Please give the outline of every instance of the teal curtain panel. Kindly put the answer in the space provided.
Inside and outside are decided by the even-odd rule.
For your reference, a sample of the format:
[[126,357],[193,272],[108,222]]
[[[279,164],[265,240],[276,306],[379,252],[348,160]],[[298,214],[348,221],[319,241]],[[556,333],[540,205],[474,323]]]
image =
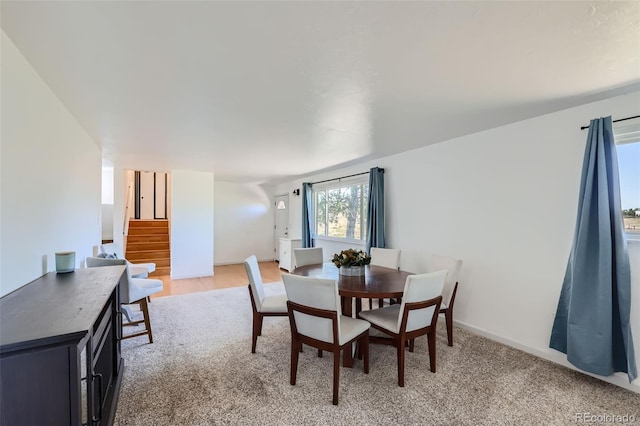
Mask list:
[[376,167],[370,169],[369,178],[368,220],[368,229],[366,243],[366,253],[370,252],[371,247],[385,248],[384,215],[384,169]]
[[312,217],[311,219],[312,207],[312,184],[307,182],[302,184],[302,228],[301,247],[306,248],[313,247],[313,239],[311,229]]
[[562,287],[550,340],[550,347],[566,354],[569,362],[580,369],[597,375],[608,376],[616,372],[626,372],[631,383],[637,376],[632,334],[630,326],[630,309],[631,303],[629,259],[623,226],[617,158],[611,117],[591,120],[585,150],[581,180],[576,223],[572,247]]

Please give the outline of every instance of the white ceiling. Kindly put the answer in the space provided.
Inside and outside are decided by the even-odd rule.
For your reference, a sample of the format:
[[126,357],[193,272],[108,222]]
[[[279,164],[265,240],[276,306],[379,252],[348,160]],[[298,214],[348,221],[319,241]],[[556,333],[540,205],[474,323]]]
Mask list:
[[400,152],[621,93],[640,82],[640,2],[477,2],[215,2],[160,1],[46,2],[1,1],[1,27],[101,148],[107,165],[146,170],[195,169],[213,171],[218,179],[261,182],[281,180]]

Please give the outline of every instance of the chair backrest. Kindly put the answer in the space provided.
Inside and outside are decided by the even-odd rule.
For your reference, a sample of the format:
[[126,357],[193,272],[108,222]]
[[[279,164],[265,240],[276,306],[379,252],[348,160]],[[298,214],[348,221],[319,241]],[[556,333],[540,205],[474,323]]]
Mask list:
[[399,269],[400,263],[400,258],[401,250],[397,249],[380,248],[372,247],[370,250],[371,264],[388,268]]
[[458,281],[458,277],[462,266],[462,260],[444,256],[436,255],[432,255],[429,264],[429,271],[445,270],[448,272],[442,293],[444,303],[449,307],[455,286]]
[[295,265],[297,267],[313,264],[319,264],[323,263],[323,250],[320,246],[316,248],[298,248],[294,249]]
[[[341,307],[337,281],[330,279],[324,279],[307,277],[295,275],[283,275],[283,280],[288,300],[303,306],[330,311],[336,312],[337,318],[338,342],[340,338],[340,325]],[[293,313],[296,328],[298,333],[325,342],[334,343],[333,326],[333,321],[327,318],[323,318],[295,311]]]
[[116,255],[118,259],[124,259],[124,253],[122,248],[119,244],[115,243],[104,243],[106,244],[101,244],[99,247],[100,253],[110,254],[114,254]]
[[120,304],[128,304],[136,302],[152,294],[162,291],[163,287],[161,280],[156,279],[136,278],[132,278],[129,267],[130,263],[124,259],[116,259],[93,257],[88,257],[85,259],[87,268],[120,265],[125,265],[125,271],[126,279],[121,282],[119,288]]
[[245,267],[249,282],[254,303],[257,311],[261,313],[262,306],[262,302],[265,296],[263,285],[257,259],[255,255],[250,255],[244,262]]
[[126,265],[126,273],[127,279],[120,283],[119,293],[120,295],[120,303],[125,304],[135,301],[131,299],[131,291],[134,290],[135,285],[132,281],[127,261],[124,259],[115,259],[92,257],[87,257],[85,260],[87,268],[95,267],[99,267],[119,265]]
[[[405,284],[397,327],[398,332],[401,326],[406,304],[409,303],[423,302],[437,297],[441,295],[447,272],[443,270],[431,273],[425,274],[412,275],[408,276]],[[411,331],[430,326],[436,306],[431,306],[426,308],[411,310],[408,315],[406,331]]]

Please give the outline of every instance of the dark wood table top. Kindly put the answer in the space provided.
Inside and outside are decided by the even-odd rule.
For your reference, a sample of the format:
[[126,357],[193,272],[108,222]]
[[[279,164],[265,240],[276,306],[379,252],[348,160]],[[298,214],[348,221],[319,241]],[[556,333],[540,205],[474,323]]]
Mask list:
[[52,344],[62,341],[82,339],[95,324],[106,303],[125,272],[125,265],[96,268],[81,268],[69,273],[51,272],[16,290],[0,298],[0,354],[45,343]]
[[384,267],[372,265],[365,266],[365,276],[347,276],[339,275],[339,269],[332,263],[325,263],[303,266],[295,269],[291,274],[317,278],[321,278],[334,279],[338,281],[339,294],[344,297],[363,298],[397,298],[402,297],[407,276],[412,275],[412,273]]

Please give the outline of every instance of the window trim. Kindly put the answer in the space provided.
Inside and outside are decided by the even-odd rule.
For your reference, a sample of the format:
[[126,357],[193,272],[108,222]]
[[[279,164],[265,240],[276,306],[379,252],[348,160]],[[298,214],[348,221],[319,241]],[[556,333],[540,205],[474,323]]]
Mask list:
[[[316,193],[322,191],[327,191],[333,189],[337,189],[349,186],[358,185],[369,186],[369,174],[364,175],[338,179],[334,181],[325,182],[321,184],[314,184],[312,187],[312,210],[311,237],[315,240],[322,240],[343,243],[366,245],[366,234],[368,230],[363,226],[366,222],[364,215],[368,213],[368,206],[363,202],[361,203],[360,221],[359,225],[363,239],[353,239],[344,237],[335,237],[327,235],[321,235],[316,233],[317,201]],[[325,230],[328,235],[328,219],[325,225]],[[325,211],[325,217],[328,217],[328,211]]]
[[326,241],[338,243],[346,243],[354,245],[358,245],[364,247],[366,246],[366,241],[364,240],[346,239],[348,238],[333,237],[320,235],[316,235],[313,239],[324,241]]
[[[629,122],[620,123],[618,124],[614,123],[613,126],[614,139],[616,146],[632,144],[640,144],[640,120],[634,119]],[[627,243],[640,244],[640,233],[627,233],[623,227],[624,238]],[[618,174],[618,179],[620,179],[620,174]]]

